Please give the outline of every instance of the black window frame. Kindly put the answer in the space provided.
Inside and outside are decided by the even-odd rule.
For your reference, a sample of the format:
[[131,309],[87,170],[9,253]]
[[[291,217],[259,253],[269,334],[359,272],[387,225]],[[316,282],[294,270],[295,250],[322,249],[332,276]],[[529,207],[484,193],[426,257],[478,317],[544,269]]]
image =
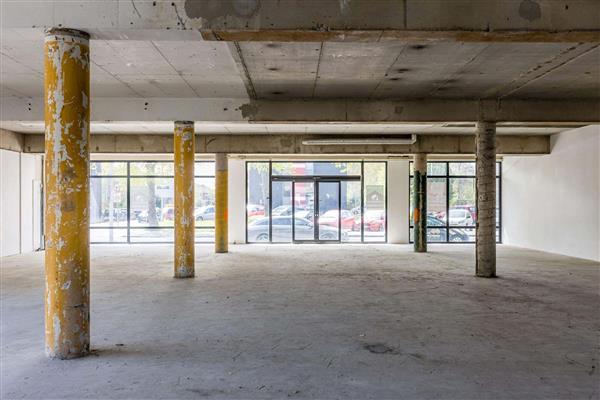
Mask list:
[[[111,227],[89,226],[90,230],[96,230],[127,229],[127,241],[90,241],[90,244],[171,244],[175,241],[131,241],[131,230],[174,230],[174,226],[157,226],[135,227],[131,227],[131,179],[144,178],[161,178],[174,179],[174,175],[170,175],[152,174],[148,175],[131,173],[131,163],[169,163],[174,164],[173,160],[149,160],[145,159],[137,160],[91,160],[90,163],[126,163],[126,174],[112,175],[92,175],[90,169],[90,180],[101,178],[117,178],[126,179],[127,196],[126,200],[127,214],[127,225],[124,227]],[[215,160],[194,160],[194,171],[196,171],[196,163],[209,163],[214,165]],[[195,226],[195,230],[215,230],[214,226]],[[193,178],[215,178],[215,174],[211,175],[197,175],[195,173]],[[195,243],[204,244],[214,243],[214,236],[212,241],[201,241],[195,240]]]
[[[441,178],[445,180],[446,194],[446,215],[445,224],[437,226],[433,229],[446,229],[446,241],[428,241],[428,244],[474,244],[476,240],[470,241],[462,241],[458,242],[450,241],[450,229],[472,229],[476,232],[476,225],[472,226],[455,226],[449,224],[450,198],[450,179],[454,179],[467,178],[475,180],[475,203],[477,198],[476,173],[476,162],[465,160],[428,160],[427,164],[429,169],[429,163],[440,164],[445,164],[445,174],[427,175],[427,178]],[[497,204],[496,206],[498,215],[496,227],[498,232],[496,243],[502,245],[502,160],[496,160]],[[475,164],[475,172],[473,175],[455,174],[450,174],[450,164],[456,164],[463,163]],[[414,226],[411,216],[410,204],[412,203],[411,194],[411,184],[414,176],[413,161],[409,161],[409,186],[408,190],[409,202],[409,211],[408,215],[409,221],[409,243],[413,243],[411,232]]]
[[[272,187],[274,181],[285,181],[302,180],[304,181],[316,179],[321,181],[332,180],[360,180],[361,184],[361,230],[360,241],[353,242],[349,241],[333,241],[330,243],[343,244],[383,244],[388,243],[389,232],[388,231],[388,218],[389,212],[388,205],[388,164],[386,160],[300,160],[246,160],[245,167],[245,244],[265,243],[272,244],[281,244],[300,243],[298,242],[274,242],[272,228]],[[269,226],[268,232],[269,238],[268,242],[250,242],[248,239],[248,180],[249,176],[248,169],[250,163],[261,163],[268,164],[268,181],[269,190],[268,194]],[[365,209],[365,190],[364,165],[370,163],[379,163],[384,165],[385,199],[385,208],[384,235],[383,240],[374,241],[370,240],[365,241],[364,217]],[[360,164],[360,175],[273,175],[273,163],[353,163]],[[328,241],[318,241],[310,243],[322,244],[326,244]]]

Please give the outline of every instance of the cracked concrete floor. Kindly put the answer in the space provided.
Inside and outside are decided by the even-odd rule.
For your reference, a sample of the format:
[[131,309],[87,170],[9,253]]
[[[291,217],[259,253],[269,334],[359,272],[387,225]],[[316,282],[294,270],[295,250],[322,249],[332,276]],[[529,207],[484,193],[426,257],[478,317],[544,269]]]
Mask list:
[[474,278],[474,250],[472,245],[432,245],[430,254],[415,254],[405,245],[258,245],[232,246],[230,254],[213,255],[211,246],[197,246],[196,280],[172,279],[172,247],[167,245],[92,246],[92,356],[72,361],[47,360],[43,353],[43,253],[1,258],[2,317],[1,396],[5,398],[213,398],[243,399],[266,398],[372,399],[419,398],[461,399],[536,398],[587,399],[599,397],[599,263],[503,246],[498,247],[498,279]]

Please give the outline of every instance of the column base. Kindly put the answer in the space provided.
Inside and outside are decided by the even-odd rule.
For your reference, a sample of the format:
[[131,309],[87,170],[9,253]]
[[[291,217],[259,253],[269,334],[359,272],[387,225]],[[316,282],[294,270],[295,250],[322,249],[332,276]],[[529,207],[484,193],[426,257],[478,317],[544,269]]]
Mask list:
[[191,268],[182,267],[178,268],[175,275],[174,274],[174,278],[179,279],[194,278],[195,276],[194,268]]
[[68,360],[86,357],[90,355],[90,353],[91,353],[89,349],[82,352],[76,353],[72,353],[62,354],[51,352],[46,349],[46,355],[49,359],[62,360]]
[[496,278],[499,277],[495,274],[492,274],[476,273],[476,275],[474,276],[481,278]]

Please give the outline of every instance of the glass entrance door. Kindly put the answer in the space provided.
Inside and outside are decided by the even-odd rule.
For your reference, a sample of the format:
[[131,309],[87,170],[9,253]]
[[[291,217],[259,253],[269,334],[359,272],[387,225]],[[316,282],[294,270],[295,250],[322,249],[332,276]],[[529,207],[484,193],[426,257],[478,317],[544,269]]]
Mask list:
[[316,228],[314,223],[315,219],[315,181],[293,181],[292,194],[294,211],[292,216],[293,238],[294,242],[316,241]]
[[317,222],[317,237],[319,241],[332,242],[339,242],[341,229],[341,210],[340,181],[321,181],[317,183],[317,211],[315,214],[315,219]]
[[293,242],[339,242],[341,235],[341,213],[340,208],[341,200],[340,181],[320,181],[313,179],[309,180],[293,180],[292,187],[293,211],[291,220],[293,237]]

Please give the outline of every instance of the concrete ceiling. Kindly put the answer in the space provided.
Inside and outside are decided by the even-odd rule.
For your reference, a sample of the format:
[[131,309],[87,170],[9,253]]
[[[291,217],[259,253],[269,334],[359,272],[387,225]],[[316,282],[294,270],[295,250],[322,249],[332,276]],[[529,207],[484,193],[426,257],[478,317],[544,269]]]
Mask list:
[[[473,133],[474,126],[459,121],[474,121],[483,116],[480,98],[494,104],[492,116],[498,121],[518,123],[511,125],[499,125],[498,134],[550,134],[573,127],[559,123],[597,123],[600,119],[597,106],[600,96],[600,9],[597,0],[559,2],[552,0],[450,0],[252,0],[92,1],[85,0],[3,1],[0,16],[0,127],[24,133],[42,133],[45,103],[43,89],[43,28],[62,26],[90,32],[92,133],[170,133],[173,119],[204,121],[197,126],[198,132],[221,134],[352,133]],[[543,121],[545,125],[526,124]]]
[[476,43],[442,42],[417,45],[398,42],[362,43],[329,42],[323,43],[274,43],[246,42],[239,45],[241,59],[247,67],[248,77],[259,99],[296,98],[400,98],[404,99],[427,98],[458,98],[463,99],[494,98],[537,98],[541,99],[596,98],[600,92],[600,49],[598,44],[556,43]]
[[[381,135],[402,134],[475,134],[475,123],[419,124],[400,124],[330,123],[311,124],[299,123],[288,123],[284,124],[276,123],[267,124],[263,123],[211,123],[195,122],[195,129],[198,134],[216,135],[239,134],[355,134]],[[91,122],[91,134],[171,134],[173,130],[173,122],[168,122],[129,121],[131,122]],[[581,124],[521,124],[499,123],[497,129],[498,135],[549,135],[581,126]],[[29,122],[13,121],[0,122],[0,128],[15,132],[27,134],[42,134],[44,130],[44,121]]]
[[[217,98],[222,97],[246,97],[246,91],[236,65],[230,54],[227,44],[215,42],[161,41],[116,41],[94,40],[90,42],[91,61],[91,92],[93,97],[136,97],[140,98],[163,97],[180,98],[203,97]],[[43,37],[25,38],[13,32],[3,38],[0,49],[1,87],[3,97],[38,97],[43,95]]]
[[[396,42],[327,42],[317,43],[295,42],[243,42],[231,44],[221,42],[187,41],[92,40],[91,45],[91,92],[93,97],[239,98],[249,96],[256,99],[319,98],[413,99],[426,98],[472,99],[487,98],[541,99],[598,98],[600,91],[600,45],[596,43],[493,43],[436,42],[419,45]],[[0,85],[2,97],[39,97],[43,95],[43,41],[41,36],[25,36],[15,31],[4,32],[0,48]]]

